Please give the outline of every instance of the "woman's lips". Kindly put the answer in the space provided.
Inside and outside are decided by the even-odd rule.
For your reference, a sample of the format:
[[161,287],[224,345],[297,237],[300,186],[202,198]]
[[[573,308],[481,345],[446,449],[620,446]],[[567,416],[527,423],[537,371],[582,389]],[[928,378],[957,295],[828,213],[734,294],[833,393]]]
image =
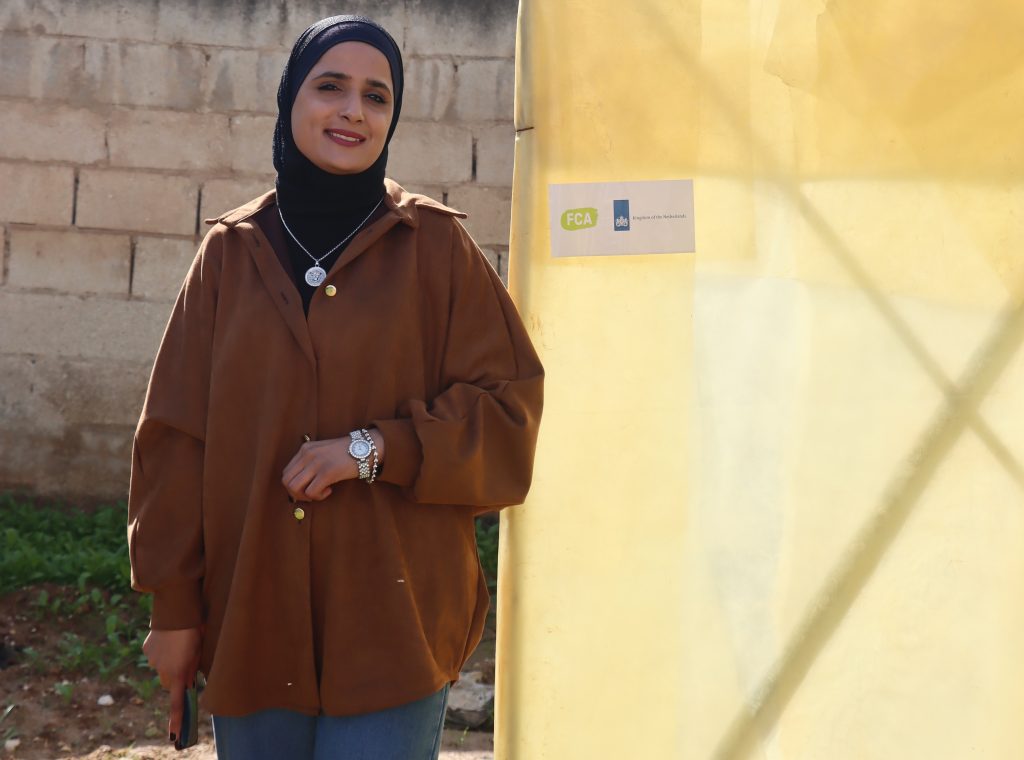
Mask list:
[[334,142],[345,147],[356,147],[365,142],[366,138],[356,133],[343,130],[326,130],[325,134]]

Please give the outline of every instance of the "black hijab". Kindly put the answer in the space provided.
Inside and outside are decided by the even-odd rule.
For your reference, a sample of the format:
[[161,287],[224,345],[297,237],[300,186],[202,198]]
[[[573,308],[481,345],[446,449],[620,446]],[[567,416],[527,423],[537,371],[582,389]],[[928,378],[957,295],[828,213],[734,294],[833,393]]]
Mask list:
[[[359,224],[382,198],[389,143],[399,119],[404,83],[401,53],[393,38],[375,22],[359,16],[341,15],[320,20],[304,31],[296,41],[282,75],[277,95],[278,117],[275,128],[273,148],[278,204],[291,230],[315,256],[320,256],[341,240]],[[332,174],[317,167],[296,147],[291,130],[292,106],[301,84],[324,53],[333,46],[346,41],[357,41],[369,44],[381,51],[389,62],[393,86],[393,116],[381,155],[369,168],[357,174]],[[307,306],[313,290],[306,294],[302,274],[314,262],[286,235],[294,263],[299,265],[296,280]],[[342,250],[340,249],[319,264],[328,270]]]

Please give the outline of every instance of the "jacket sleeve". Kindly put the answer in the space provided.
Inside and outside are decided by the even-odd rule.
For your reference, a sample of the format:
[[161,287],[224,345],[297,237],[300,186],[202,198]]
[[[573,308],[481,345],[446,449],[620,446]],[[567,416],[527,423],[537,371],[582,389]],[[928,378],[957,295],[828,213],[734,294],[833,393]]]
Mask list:
[[432,399],[409,399],[401,408],[409,417],[373,421],[385,440],[385,458],[380,480],[403,487],[410,499],[423,503],[470,505],[475,514],[523,502],[530,487],[538,429],[542,408],[543,368],[513,303],[502,282],[461,224],[453,220],[449,315],[441,365],[441,393]]
[[199,626],[204,620],[201,587],[204,570],[202,519],[202,480],[213,326],[219,268],[220,238],[215,228],[208,234],[194,260],[179,293],[158,350],[134,440],[128,504],[128,538],[132,589],[153,593],[152,629],[179,629]]

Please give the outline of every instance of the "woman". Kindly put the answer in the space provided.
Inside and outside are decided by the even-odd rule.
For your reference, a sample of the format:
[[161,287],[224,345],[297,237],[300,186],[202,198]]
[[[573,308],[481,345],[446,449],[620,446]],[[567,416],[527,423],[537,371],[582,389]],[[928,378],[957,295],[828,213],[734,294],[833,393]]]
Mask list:
[[401,110],[403,82],[401,52],[386,31],[367,19],[341,15],[315,23],[298,38],[281,79],[274,144],[277,189],[213,220],[181,290],[160,345],[134,443],[128,527],[133,588],[154,593],[151,629],[143,649],[171,695],[170,734],[180,732],[182,692],[197,670],[206,675],[205,705],[211,711],[220,758],[437,758],[448,687],[480,640],[489,600],[475,547],[475,514],[522,502],[529,487],[542,399],[543,370],[505,289],[450,208],[384,179],[388,148]]

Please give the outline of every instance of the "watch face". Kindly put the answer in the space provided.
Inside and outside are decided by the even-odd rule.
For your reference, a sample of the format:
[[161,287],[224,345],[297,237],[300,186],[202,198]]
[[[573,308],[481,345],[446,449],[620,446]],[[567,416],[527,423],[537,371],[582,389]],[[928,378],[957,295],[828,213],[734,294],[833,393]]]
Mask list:
[[357,459],[361,459],[367,457],[371,451],[369,443],[364,440],[357,440],[351,442],[349,449],[350,454]]

